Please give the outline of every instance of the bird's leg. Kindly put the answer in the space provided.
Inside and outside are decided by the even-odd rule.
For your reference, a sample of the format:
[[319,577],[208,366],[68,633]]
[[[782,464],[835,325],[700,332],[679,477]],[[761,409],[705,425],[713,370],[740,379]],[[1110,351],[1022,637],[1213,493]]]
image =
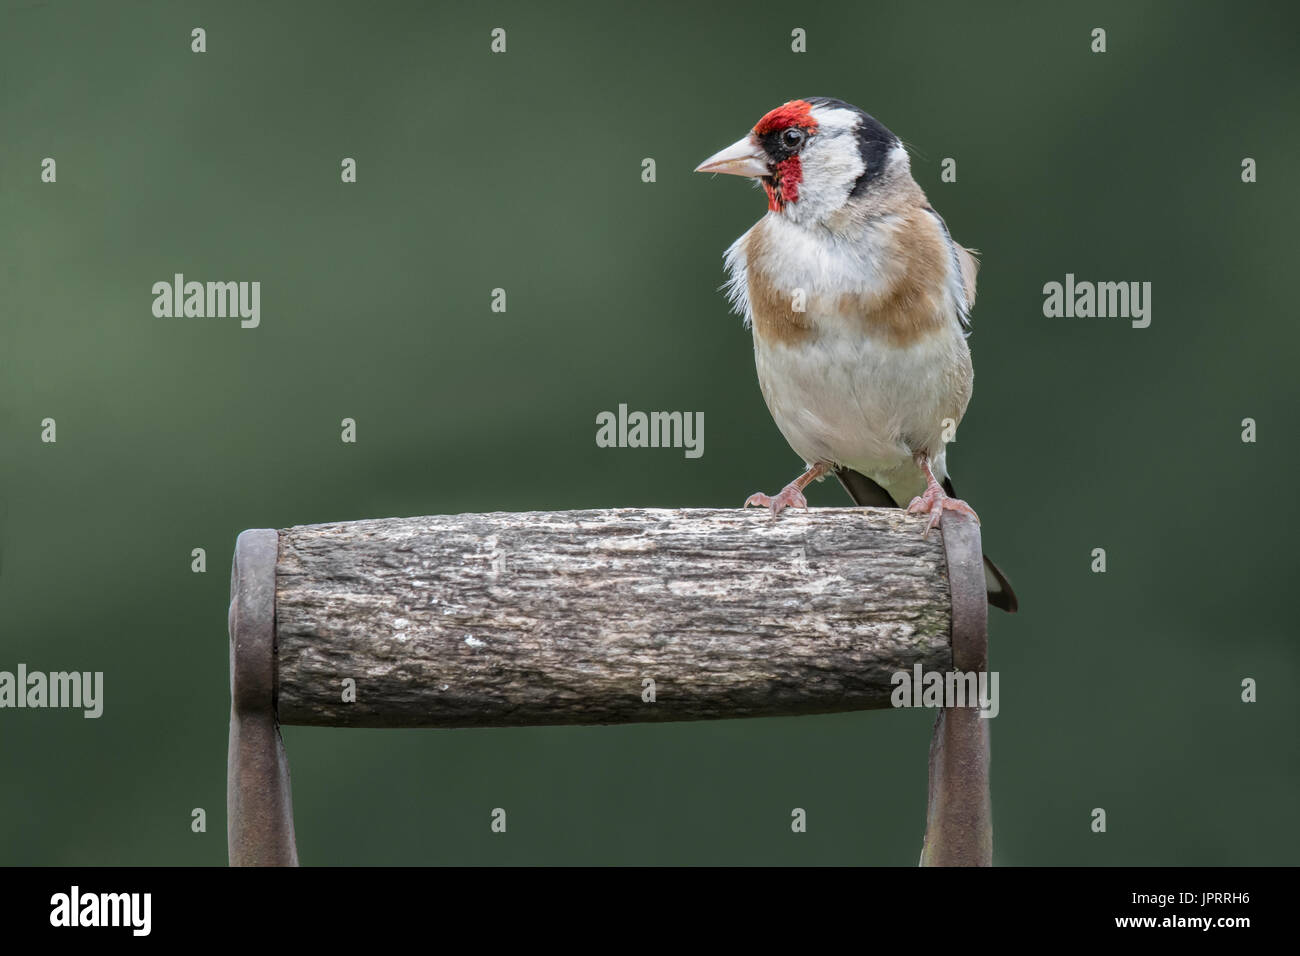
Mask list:
[[969,515],[979,522],[979,518],[970,506],[964,501],[948,496],[933,475],[928,454],[920,453],[915,456],[915,461],[925,474],[927,481],[927,487],[923,494],[914,498],[906,509],[909,514],[922,514],[929,513],[931,517],[923,533],[923,537],[928,536],[928,532],[939,525],[942,514],[945,509]]
[[814,480],[822,477],[829,472],[829,467],[821,462],[808,467],[804,473],[786,486],[776,495],[771,497],[761,492],[754,493],[745,502],[743,507],[756,506],[769,507],[774,515],[779,514],[785,507],[792,506],[804,509],[809,508],[802,490]]

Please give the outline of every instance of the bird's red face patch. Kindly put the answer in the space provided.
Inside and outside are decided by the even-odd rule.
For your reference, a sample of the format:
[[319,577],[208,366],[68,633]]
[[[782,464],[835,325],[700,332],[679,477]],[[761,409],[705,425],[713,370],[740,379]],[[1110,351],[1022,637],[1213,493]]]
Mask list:
[[799,186],[802,180],[802,170],[799,156],[793,156],[775,165],[773,175],[763,178],[763,185],[768,197],[770,211],[780,211],[787,202],[797,202],[799,197]]
[[818,123],[812,116],[812,105],[803,100],[796,100],[788,102],[766,114],[753,128],[754,135],[761,137],[766,134],[779,131],[789,127],[801,127],[810,133],[816,130]]
[[752,134],[765,148],[770,155],[779,150],[774,156],[773,173],[762,181],[768,197],[770,211],[780,211],[786,203],[798,202],[803,167],[797,151],[780,150],[780,139],[785,130],[798,129],[810,136],[818,129],[818,123],[812,114],[812,105],[803,99],[786,103],[763,116],[753,129]]

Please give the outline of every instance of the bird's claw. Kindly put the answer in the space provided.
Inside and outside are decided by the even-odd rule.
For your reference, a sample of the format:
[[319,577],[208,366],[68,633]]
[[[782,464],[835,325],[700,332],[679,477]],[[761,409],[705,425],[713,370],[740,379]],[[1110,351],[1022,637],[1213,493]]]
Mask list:
[[808,506],[805,496],[795,483],[791,483],[784,488],[775,496],[769,496],[761,492],[754,493],[745,501],[743,507],[747,508],[752,506],[769,507],[775,517],[786,507],[795,507],[807,510]]
[[909,514],[929,514],[930,518],[923,532],[923,537],[928,537],[928,532],[939,525],[943,512],[949,510],[968,515],[979,523],[978,515],[965,501],[948,496],[938,485],[932,485],[925,493],[914,498],[906,509]]

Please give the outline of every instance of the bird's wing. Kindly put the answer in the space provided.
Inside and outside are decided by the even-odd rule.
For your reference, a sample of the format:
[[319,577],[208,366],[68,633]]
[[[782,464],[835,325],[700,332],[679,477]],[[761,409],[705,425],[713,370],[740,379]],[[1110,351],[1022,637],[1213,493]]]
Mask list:
[[953,243],[959,264],[965,295],[965,304],[968,312],[973,308],[976,294],[976,277],[979,265],[976,251]]
[[924,207],[937,221],[950,251],[961,287],[958,305],[958,319],[964,331],[970,333],[971,327],[970,312],[974,305],[976,294],[976,276],[978,269],[977,252],[960,245],[953,240],[942,216],[928,204]]

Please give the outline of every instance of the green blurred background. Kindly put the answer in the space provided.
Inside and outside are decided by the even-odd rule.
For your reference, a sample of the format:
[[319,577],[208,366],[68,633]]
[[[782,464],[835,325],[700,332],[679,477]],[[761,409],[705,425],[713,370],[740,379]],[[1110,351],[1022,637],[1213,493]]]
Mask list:
[[[787,98],[828,94],[867,108],[912,146],[914,173],[959,240],[984,254],[973,339],[976,394],[949,459],[961,492],[981,513],[986,546],[1017,584],[1023,613],[991,617],[992,663],[1001,674],[1001,713],[993,725],[996,861],[1002,864],[1279,864],[1297,861],[1297,654],[1293,557],[1297,324],[1294,316],[1298,60],[1295,4],[778,3],[643,5],[69,2],[21,0],[0,16],[0,481],[0,668],[104,670],[106,712],[0,710],[0,864],[224,864],[228,563],[239,530],[385,516],[611,506],[736,506],[754,489],[776,490],[801,467],[770,421],[756,384],[749,336],[719,294],[722,250],[765,211],[764,197],[738,180],[691,175],[692,167]],[[924,824],[929,711],[610,728],[430,731],[285,729],[304,863],[916,863]],[[155,319],[150,286],[178,271],[195,280],[261,280],[261,328],[243,330],[236,319]],[[595,447],[595,414],[618,406],[705,412],[705,454]],[[1153,282],[1153,323],[1043,317],[1041,287],[1070,271],[1081,279]],[[814,506],[848,503],[831,481],[810,492]],[[508,835],[490,833],[489,812],[508,809]],[[489,53],[491,28],[508,30],[508,53]],[[358,183],[340,183],[341,158],[358,159]],[[1259,703],[1240,702],[1242,678],[1259,680]],[[1091,808],[1107,809],[1108,833],[1089,832]],[[357,444],[339,442],[341,418],[357,419]],[[794,806],[808,809],[808,833],[789,832]],[[190,52],[192,27],[207,29],[207,53]],[[190,572],[193,547],[207,549],[208,573]],[[57,184],[39,182],[45,156],[57,159]],[[1096,26],[1108,30],[1108,53],[1089,52]],[[808,53],[790,52],[792,28],[807,30]],[[958,182],[940,182],[942,158],[957,159]],[[57,444],[39,441],[43,418],[57,419]],[[1246,416],[1258,420],[1258,444],[1239,440]],[[190,832],[192,808],[207,809],[207,833]],[[508,290],[508,312],[489,311],[494,287]],[[1089,572],[1095,547],[1107,549],[1108,573]],[[1258,183],[1240,181],[1245,156],[1258,160]],[[657,160],[657,183],[641,182],[642,158]]]

